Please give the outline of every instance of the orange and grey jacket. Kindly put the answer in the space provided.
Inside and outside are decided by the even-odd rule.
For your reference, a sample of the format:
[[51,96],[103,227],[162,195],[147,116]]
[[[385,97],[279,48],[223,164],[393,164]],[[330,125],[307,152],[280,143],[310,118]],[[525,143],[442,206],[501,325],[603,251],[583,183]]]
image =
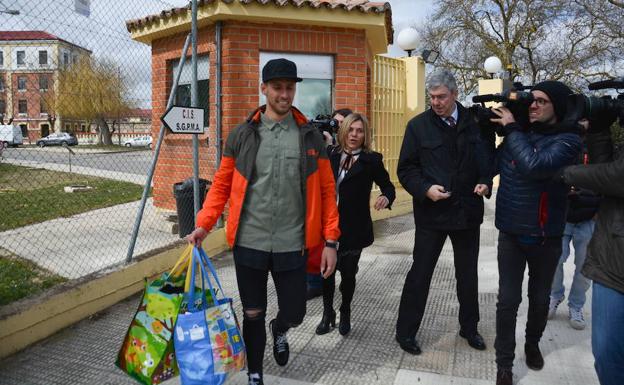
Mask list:
[[[217,171],[202,208],[198,213],[196,225],[210,232],[229,199],[229,214],[226,227],[226,238],[231,248],[235,245],[238,227],[247,189],[255,166],[255,161],[260,141],[259,128],[261,114],[266,110],[264,105],[252,113],[249,118],[230,133],[227,139],[220,167]],[[318,245],[325,239],[337,240],[340,236],[338,211],[336,204],[335,182],[323,139],[317,129],[310,125],[302,113],[293,107],[292,111],[293,117],[300,129],[301,163],[302,186],[299,186],[305,202],[305,247],[309,248]]]

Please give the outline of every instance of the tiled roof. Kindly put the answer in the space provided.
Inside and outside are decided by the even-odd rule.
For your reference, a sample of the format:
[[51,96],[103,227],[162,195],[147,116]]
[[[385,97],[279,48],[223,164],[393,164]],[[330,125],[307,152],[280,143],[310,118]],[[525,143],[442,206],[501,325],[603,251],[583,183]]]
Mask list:
[[134,109],[129,109],[125,115],[126,117],[131,118],[137,117],[145,119],[151,119],[151,116],[152,110],[150,109],[132,108]]
[[[349,11],[357,11],[367,13],[385,13],[385,21],[388,28],[387,38],[389,43],[393,43],[393,33],[391,7],[388,1],[353,0],[198,0],[198,8],[205,4],[211,4],[220,1],[227,4],[230,4],[236,1],[243,5],[255,3],[263,4],[274,4],[280,6],[286,6],[290,5],[299,8],[308,7],[316,9],[323,8],[333,9],[340,8]],[[175,15],[182,14],[190,11],[191,6],[190,3],[185,7],[173,8],[163,11],[158,14],[149,15],[139,19],[130,20],[125,23],[129,32],[144,25],[160,19],[165,19]]]
[[85,50],[91,52],[91,51],[83,47],[82,47],[44,31],[35,31],[37,30],[26,31],[20,30],[22,31],[0,31],[0,41],[33,41],[50,40],[54,40],[61,41],[74,46]]
[[63,40],[58,37],[44,31],[0,31],[0,40],[10,41],[21,40]]

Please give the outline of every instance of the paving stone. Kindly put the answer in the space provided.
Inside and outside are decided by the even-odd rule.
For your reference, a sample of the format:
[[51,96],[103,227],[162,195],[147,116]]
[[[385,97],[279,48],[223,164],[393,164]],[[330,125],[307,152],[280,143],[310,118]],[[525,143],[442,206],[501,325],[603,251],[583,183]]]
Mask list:
[[[323,314],[322,298],[317,298],[307,302],[307,314],[302,324],[288,332],[291,354],[289,365],[281,367],[274,362],[272,351],[272,339],[268,330],[264,366],[266,383],[276,385],[339,384],[480,385],[493,383],[496,373],[494,348],[496,300],[498,281],[496,254],[497,231],[493,228],[491,210],[481,230],[481,251],[479,263],[480,331],[489,347],[484,351],[473,350],[459,334],[458,309],[452,246],[446,242],[434,273],[424,318],[417,337],[423,349],[422,355],[414,356],[402,351],[394,339],[396,319],[405,277],[412,264],[414,226],[412,213],[374,223],[376,243],[363,251],[352,309],[352,331],[345,338],[335,329],[323,336],[317,336],[314,331]],[[135,295],[0,362],[0,385],[89,385],[93,384],[128,385],[137,383],[114,366],[117,352],[141,297]],[[547,365],[541,372],[529,371],[524,362],[524,325],[526,321],[527,303],[525,298],[519,310],[516,332],[517,347],[514,371],[517,383],[523,385],[536,384],[593,385],[598,383],[593,367],[590,338],[591,330],[591,314],[586,310],[587,329],[580,331],[572,330],[567,323],[567,306],[561,305],[557,318],[549,321],[541,345]],[[219,257],[217,269],[225,293],[233,298],[237,317],[242,321],[242,311],[230,252]],[[276,316],[277,304],[273,282],[269,278],[267,321]],[[246,373],[242,372],[233,377],[231,385],[247,384]],[[573,274],[573,265],[564,267],[567,288]],[[335,310],[340,306],[340,294],[336,289]],[[164,385],[179,385],[179,379],[172,379]],[[586,309],[591,309],[589,292]],[[340,274],[337,274],[336,285],[340,284]]]

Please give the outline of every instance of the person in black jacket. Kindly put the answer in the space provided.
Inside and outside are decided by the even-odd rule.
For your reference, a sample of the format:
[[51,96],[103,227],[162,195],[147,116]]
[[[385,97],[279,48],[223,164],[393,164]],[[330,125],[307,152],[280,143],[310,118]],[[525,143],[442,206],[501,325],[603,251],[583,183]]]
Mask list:
[[[339,226],[341,233],[339,240],[337,270],[340,271],[342,280],[339,288],[342,295],[339,329],[340,335],[347,335],[351,329],[351,304],[355,289],[358,264],[363,248],[370,246],[373,242],[373,226],[370,211],[370,199],[373,182],[377,184],[381,191],[374,204],[375,210],[389,209],[395,198],[395,189],[383,164],[383,155],[371,150],[371,135],[367,119],[359,113],[352,113],[345,118],[338,131],[338,146],[329,152],[329,156],[336,182],[339,217]],[[336,313],[333,308],[335,285],[335,272],[323,280],[323,317],[316,329],[316,334],[320,335],[328,333],[335,324]]]
[[[558,306],[564,301],[565,293],[563,266],[570,254],[570,242],[574,248],[574,257],[575,271],[569,291],[568,302],[568,320],[571,327],[578,330],[582,330],[586,327],[583,313],[583,309],[586,299],[586,293],[592,282],[582,274],[581,270],[586,258],[588,245],[592,237],[595,225],[594,218],[600,203],[600,196],[587,189],[572,186],[568,194],[568,211],[562,241],[562,251],[552,284],[548,319],[554,319]],[[589,161],[588,153],[584,151],[580,163],[586,165]]]
[[517,311],[522,299],[522,284],[527,264],[529,271],[528,294],[529,303],[524,346],[527,367],[539,371],[545,362],[538,346],[547,322],[550,289],[561,252],[566,210],[566,197],[570,187],[552,179],[560,168],[576,163],[582,147],[578,126],[568,127],[561,124],[566,112],[566,98],[572,91],[564,84],[557,81],[543,81],[531,89],[534,99],[528,110],[529,127],[519,126],[509,109],[502,107],[492,110],[500,117],[491,121],[501,125],[507,134],[497,153],[497,164],[500,176],[500,184],[497,192],[495,224],[499,230],[498,253],[499,288],[496,315],[496,335],[495,342],[497,370],[497,385],[511,385],[514,358]]
[[[320,255],[313,255],[318,254],[318,250],[311,250],[308,256],[307,288],[306,299],[307,301],[322,295],[322,287],[323,279],[322,275],[318,270],[318,266],[316,265],[320,264]],[[354,111],[348,108],[336,109],[331,115],[331,118],[338,122],[338,126],[343,122],[345,118]],[[332,134],[326,131],[322,132],[326,144],[330,149],[336,142],[335,137],[338,133]],[[318,264],[316,262],[318,259]]]
[[415,239],[413,251],[413,263],[404,283],[396,328],[396,339],[402,349],[410,354],[420,354],[421,350],[415,338],[423,318],[433,272],[446,239],[450,237],[453,247],[459,305],[460,334],[475,349],[483,350],[487,347],[477,329],[479,317],[477,265],[480,229],[484,212],[483,196],[489,197],[492,184],[492,171],[489,162],[494,145],[489,146],[482,140],[479,128],[468,111],[456,101],[458,94],[456,80],[450,71],[443,69],[433,73],[428,77],[426,86],[431,102],[431,108],[410,120],[406,129],[399,158],[397,172],[401,185],[412,195],[415,226]]
[[[597,215],[595,231],[589,246],[588,254],[581,273],[593,281],[592,294],[592,349],[595,360],[595,367],[601,385],[624,385],[624,203],[624,156],[621,152],[616,160],[609,129],[596,132],[588,132],[587,139],[588,151],[592,164],[567,167],[563,170],[562,177],[565,183],[594,191],[603,197]],[[620,124],[622,125],[624,117],[620,116]]]

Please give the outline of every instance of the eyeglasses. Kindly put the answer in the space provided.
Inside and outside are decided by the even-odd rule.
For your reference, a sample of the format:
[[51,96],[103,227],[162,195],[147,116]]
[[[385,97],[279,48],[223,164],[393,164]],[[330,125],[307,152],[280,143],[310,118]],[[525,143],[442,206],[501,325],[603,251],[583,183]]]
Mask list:
[[548,104],[551,103],[549,100],[542,98],[535,98],[534,101],[539,107],[543,107]]

